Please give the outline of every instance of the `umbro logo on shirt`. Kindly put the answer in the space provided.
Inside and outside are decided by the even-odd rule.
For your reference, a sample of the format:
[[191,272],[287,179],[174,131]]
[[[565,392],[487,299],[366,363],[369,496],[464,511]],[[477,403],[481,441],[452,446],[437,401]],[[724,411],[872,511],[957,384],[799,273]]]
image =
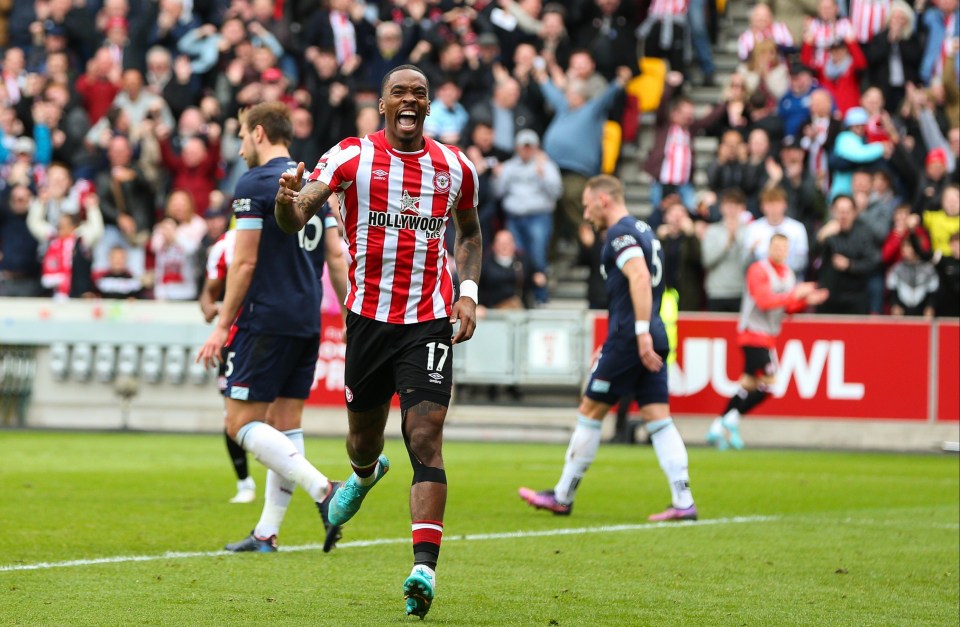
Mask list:
[[372,171],[373,177],[374,175],[374,180],[378,181],[382,181],[386,179],[389,173],[381,169],[377,169]]

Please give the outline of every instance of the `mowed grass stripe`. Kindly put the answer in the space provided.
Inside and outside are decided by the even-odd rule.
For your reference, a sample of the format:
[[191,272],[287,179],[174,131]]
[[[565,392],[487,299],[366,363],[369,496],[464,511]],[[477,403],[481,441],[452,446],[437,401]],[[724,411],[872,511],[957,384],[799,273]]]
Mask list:
[[[778,520],[775,516],[753,516],[751,517],[736,517],[697,521],[666,522],[643,524],[602,526],[531,531],[518,531],[498,533],[453,535],[444,538],[445,543],[460,541],[481,541],[575,535],[618,532],[654,530],[668,528],[696,527],[767,522]],[[134,555],[72,560],[60,562],[46,562],[0,566],[0,572],[23,571],[122,563],[224,556],[225,550],[215,551],[187,552],[169,552],[157,555]],[[342,542],[337,545],[337,549],[359,548],[395,544],[408,544],[411,538],[387,538]],[[306,544],[305,545],[280,547],[279,551],[288,552],[313,551],[322,549],[322,544]]]

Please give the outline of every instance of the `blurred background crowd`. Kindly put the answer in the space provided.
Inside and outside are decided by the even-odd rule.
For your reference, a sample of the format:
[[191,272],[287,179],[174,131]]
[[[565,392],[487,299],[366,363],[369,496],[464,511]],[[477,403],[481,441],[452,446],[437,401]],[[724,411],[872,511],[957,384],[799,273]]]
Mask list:
[[[778,0],[774,5],[714,0],[26,0],[0,0],[0,296],[197,299],[207,248],[229,228],[233,184],[248,166],[238,157],[238,110],[261,101],[284,101],[292,108],[292,156],[312,167],[325,151],[343,138],[378,131],[377,99],[383,74],[404,62],[418,64],[430,78],[432,107],[424,129],[432,138],[461,147],[476,166],[481,182],[479,211],[486,250],[480,304],[491,308],[526,308],[558,303],[557,285],[574,262],[590,269],[574,275],[590,308],[606,305],[598,264],[601,237],[582,225],[580,198],[586,179],[602,172],[616,174],[645,192],[628,195],[628,208],[656,228],[666,254],[665,280],[683,311],[738,311],[746,265],[764,257],[774,232],[790,237],[790,267],[831,290],[824,313],[960,316],[960,87],[960,17],[957,0]],[[737,55],[735,67],[722,69],[715,58],[725,50]],[[710,160],[696,159],[703,137],[714,138]],[[742,29],[728,33],[733,11],[743,16]]]

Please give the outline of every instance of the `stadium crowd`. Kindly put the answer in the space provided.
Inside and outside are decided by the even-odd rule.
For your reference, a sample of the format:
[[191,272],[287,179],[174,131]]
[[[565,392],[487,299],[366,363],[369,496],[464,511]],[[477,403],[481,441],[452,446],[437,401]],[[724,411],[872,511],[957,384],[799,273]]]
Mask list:
[[[667,285],[678,290],[680,310],[737,311],[746,266],[765,252],[774,233],[790,237],[789,265],[801,276],[817,280],[832,292],[821,312],[960,316],[960,13],[957,0],[778,0],[784,20],[766,4],[756,4],[736,45],[741,64],[723,83],[719,102],[700,113],[688,95],[691,85],[715,86],[716,16],[725,3],[701,0],[230,0],[36,0],[0,3],[0,296],[197,299],[206,249],[229,228],[234,183],[247,167],[238,154],[238,111],[257,102],[282,100],[292,108],[293,157],[312,167],[324,152],[344,137],[375,132],[381,124],[376,105],[384,72],[403,63],[418,64],[430,79],[433,106],[424,126],[429,136],[462,147],[480,174],[480,215],[486,252],[480,304],[493,308],[533,307],[550,299],[551,263],[579,246],[581,260],[594,266],[588,293],[592,307],[605,306],[596,268],[601,239],[583,227],[580,200],[586,179],[596,174],[641,167],[650,186],[650,221],[664,245]],[[651,145],[641,144],[642,163],[618,159],[618,140],[609,139],[610,121],[624,144],[638,141],[642,111],[656,112]],[[705,168],[707,185],[697,185],[694,138],[698,133],[718,138],[717,154]],[[636,89],[653,79],[664,94],[653,104]],[[671,70],[652,76],[642,59],[663,59]],[[786,17],[799,4],[812,12],[805,17]]]

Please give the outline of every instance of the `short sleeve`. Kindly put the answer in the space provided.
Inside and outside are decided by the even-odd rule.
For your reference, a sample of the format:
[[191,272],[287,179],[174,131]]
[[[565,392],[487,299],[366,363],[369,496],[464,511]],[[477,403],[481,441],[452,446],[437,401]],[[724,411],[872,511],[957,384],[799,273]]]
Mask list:
[[263,220],[268,210],[272,213],[273,207],[262,207],[262,201],[257,198],[254,179],[246,174],[241,177],[236,186],[232,208],[236,221],[236,229],[241,230],[260,230],[263,226]]
[[356,174],[357,160],[360,154],[360,147],[358,138],[351,138],[341,142],[326,152],[320,159],[308,178],[307,181],[319,181],[325,184],[335,192],[344,191],[355,178]]
[[457,150],[457,156],[461,164],[463,175],[459,197],[456,208],[459,210],[468,210],[478,206],[479,202],[478,193],[478,189],[479,185],[477,172],[473,164],[461,151]]

